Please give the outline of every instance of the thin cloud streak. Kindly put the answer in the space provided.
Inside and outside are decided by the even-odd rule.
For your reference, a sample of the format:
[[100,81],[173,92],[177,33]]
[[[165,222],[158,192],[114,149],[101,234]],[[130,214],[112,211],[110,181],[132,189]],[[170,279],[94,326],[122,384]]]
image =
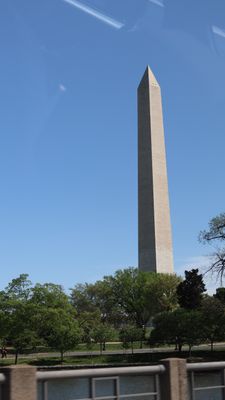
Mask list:
[[150,0],[148,1],[158,6],[163,7],[164,7],[164,5],[162,1],[158,0]]
[[212,26],[212,29],[213,33],[214,33],[224,38],[225,38],[225,31],[222,29],[216,26]]
[[98,11],[88,6],[83,4],[76,0],[62,0],[65,2],[88,14],[113,27],[114,28],[119,30],[120,29],[124,26],[124,24],[114,19],[113,19],[106,15],[101,13]]

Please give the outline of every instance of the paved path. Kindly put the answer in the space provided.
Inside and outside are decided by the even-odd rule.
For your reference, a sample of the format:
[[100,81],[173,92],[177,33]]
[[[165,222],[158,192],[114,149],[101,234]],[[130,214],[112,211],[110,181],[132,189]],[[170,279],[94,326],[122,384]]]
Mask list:
[[[19,358],[45,358],[56,357],[60,357],[60,353],[58,352],[41,352],[39,353],[23,354],[19,354]],[[100,351],[98,350],[94,350],[92,351],[70,351],[65,353],[64,356],[79,356],[96,356],[100,355]],[[133,353],[137,354],[148,353],[165,352],[172,351],[174,350],[170,348],[164,348],[148,349],[144,348],[142,349],[134,349]],[[132,354],[132,350],[130,349],[122,350],[116,349],[118,350],[106,350],[102,352],[102,355],[111,355]],[[14,355],[10,354],[8,354],[8,359],[14,358]]]
[[[158,348],[152,348],[134,349],[134,354],[143,354],[150,353],[148,354],[154,353],[175,352],[174,349],[175,348],[167,347]],[[18,358],[30,358],[28,359],[37,358],[43,358],[60,357],[60,352],[39,352],[41,353],[24,354],[20,354]],[[97,349],[93,351],[74,351],[66,352],[64,356],[93,356],[100,355],[100,353]],[[118,350],[107,350],[102,352],[103,355],[111,355],[132,354],[132,350],[130,349],[125,350],[121,349],[122,350],[116,349]],[[193,350],[201,349],[202,350],[210,350],[210,344],[204,344],[197,346],[193,346]],[[213,347],[221,347],[225,345],[224,343],[216,343]],[[8,359],[14,358],[14,355],[8,354]],[[188,346],[183,346],[183,350],[188,350]]]

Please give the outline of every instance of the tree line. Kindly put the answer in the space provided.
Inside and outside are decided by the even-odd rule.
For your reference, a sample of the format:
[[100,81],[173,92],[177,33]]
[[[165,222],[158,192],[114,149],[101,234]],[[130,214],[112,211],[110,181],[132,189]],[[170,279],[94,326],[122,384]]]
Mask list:
[[4,290],[0,292],[0,339],[2,346],[10,346],[15,350],[15,363],[19,355],[27,349],[34,349],[38,346],[45,346],[60,352],[62,361],[65,352],[76,348],[79,343],[85,343],[87,347],[91,349],[94,343],[99,343],[100,351],[104,350],[106,342],[114,340],[121,341],[124,348],[133,347],[134,341],[139,341],[141,346],[144,341],[148,341],[150,345],[173,344],[181,352],[183,344],[189,344],[190,351],[194,344],[210,341],[212,350],[215,340],[225,340],[225,288],[219,288],[214,296],[205,295],[205,287],[202,276],[197,269],[186,271],[184,280],[175,275],[159,274],[140,271],[134,268],[118,270],[114,275],[106,277],[92,284],[77,284],[71,289],[70,294],[66,294],[61,285],[50,283],[32,285],[27,274],[22,274],[17,278],[13,279]]
[[202,275],[198,273],[198,269],[194,269],[190,271],[185,271],[185,279],[177,286],[177,294],[178,306],[175,310],[161,313],[155,316],[153,324],[154,328],[151,334],[150,339],[151,344],[173,344],[177,350],[181,351],[184,344],[189,345],[189,354],[191,354],[191,350],[194,345],[198,345],[202,343],[210,343],[212,352],[215,341],[225,341],[225,288],[221,287],[216,289],[216,293],[212,297],[205,293],[205,286]]
[[[215,341],[225,340],[225,288],[221,287],[216,290],[216,294],[212,296],[205,294],[205,287],[202,275],[198,273],[198,268],[191,271],[185,271],[185,279],[177,287],[177,306],[175,310],[159,313],[153,320],[153,328],[150,339],[150,343],[154,345],[159,344],[175,344],[175,348],[181,350],[183,345],[188,344],[190,353],[193,346],[205,342],[210,342],[212,351]],[[209,263],[205,270],[205,274],[210,273],[217,275],[222,286],[225,270],[225,213],[222,213],[210,219],[207,229],[200,232],[199,239],[200,242],[212,246],[213,250],[209,259]]]
[[106,342],[114,339],[120,340],[127,346],[128,342],[132,344],[135,340],[144,340],[147,323],[159,312],[173,310],[176,306],[176,288],[181,279],[176,276],[140,272],[133,268],[118,271],[112,276],[108,276],[92,284],[77,284],[71,290],[69,295],[65,293],[62,286],[50,283],[32,285],[27,274],[23,274],[12,280],[4,290],[0,292],[0,340],[2,346],[12,346],[15,352],[15,362],[17,362],[18,355],[24,352],[27,348],[34,349],[38,346],[45,346],[60,351],[62,360],[65,352],[76,348],[79,343],[84,342],[90,349],[94,342],[99,344],[102,351]]

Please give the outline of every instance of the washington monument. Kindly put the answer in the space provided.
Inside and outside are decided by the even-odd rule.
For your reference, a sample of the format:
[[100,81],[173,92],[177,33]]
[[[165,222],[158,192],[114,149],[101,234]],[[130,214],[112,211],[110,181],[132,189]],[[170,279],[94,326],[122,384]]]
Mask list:
[[148,66],[138,88],[138,242],[139,270],[166,273],[173,273],[173,257],[171,231],[168,188],[165,147],[160,87],[149,67]]

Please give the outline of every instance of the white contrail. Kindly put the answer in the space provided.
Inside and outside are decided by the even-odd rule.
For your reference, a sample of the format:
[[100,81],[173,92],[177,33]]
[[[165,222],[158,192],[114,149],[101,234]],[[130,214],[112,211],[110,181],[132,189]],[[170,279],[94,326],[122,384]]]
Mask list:
[[149,2],[150,2],[161,7],[164,7],[164,5],[162,1],[158,0],[149,0]]
[[124,25],[124,24],[111,18],[104,14],[103,14],[96,10],[88,6],[83,4],[80,2],[76,0],[62,0],[65,2],[77,8],[94,17],[111,26],[117,29],[121,29]]
[[216,34],[224,38],[225,38],[225,30],[223,30],[220,28],[216,26],[212,26],[212,31]]

